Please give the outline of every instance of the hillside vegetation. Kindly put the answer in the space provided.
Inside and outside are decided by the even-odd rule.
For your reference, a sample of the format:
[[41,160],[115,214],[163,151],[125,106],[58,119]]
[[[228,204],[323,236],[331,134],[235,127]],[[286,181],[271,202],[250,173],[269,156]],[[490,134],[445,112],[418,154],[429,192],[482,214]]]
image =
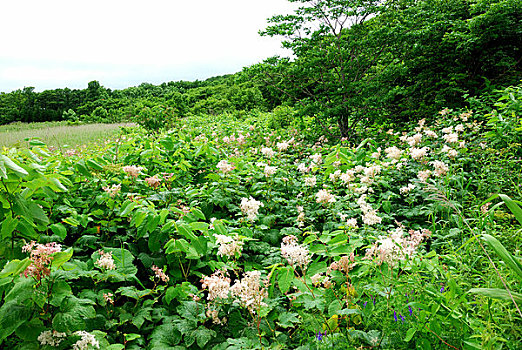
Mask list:
[[263,35],[284,35],[295,56],[291,59],[273,58],[237,73],[200,82],[175,82],[111,91],[92,81],[86,90],[55,90],[36,93],[30,88],[0,95],[0,117],[3,123],[66,120],[71,123],[135,121],[102,142],[67,148],[53,148],[36,137],[0,152],[0,347],[7,349],[449,349],[522,349],[522,91],[520,63],[521,4],[515,0],[388,1],[292,1],[303,5],[291,16],[273,16]]

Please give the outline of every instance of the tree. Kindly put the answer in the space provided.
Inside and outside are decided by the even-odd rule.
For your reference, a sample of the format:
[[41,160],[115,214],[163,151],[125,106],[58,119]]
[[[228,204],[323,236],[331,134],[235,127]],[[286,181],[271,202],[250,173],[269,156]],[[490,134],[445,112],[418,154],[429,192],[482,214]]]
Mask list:
[[386,32],[385,28],[375,28],[370,20],[385,9],[381,1],[365,0],[290,0],[302,4],[292,15],[272,17],[269,21],[270,25],[260,35],[285,36],[283,46],[292,50],[295,59],[283,58],[273,58],[251,69],[257,77],[298,103],[304,113],[315,116],[317,121],[328,134],[332,122],[337,123],[341,137],[351,136],[355,126],[363,119],[380,112],[381,108],[378,97],[391,93],[378,83],[387,73],[387,69],[393,61],[390,51],[394,48],[391,44],[393,40],[390,36],[394,32]]
[[357,125],[388,122],[397,122],[430,116],[442,108],[462,106],[465,95],[478,95],[491,84],[512,84],[522,77],[520,68],[522,41],[522,3],[517,0],[396,0],[384,1],[358,0],[288,0],[301,5],[292,15],[272,17],[262,35],[285,37],[283,46],[292,50],[293,57],[285,58],[275,57],[249,68],[249,72],[299,107],[300,113],[313,116],[325,133],[330,133],[331,124],[336,123],[341,137],[351,137]]

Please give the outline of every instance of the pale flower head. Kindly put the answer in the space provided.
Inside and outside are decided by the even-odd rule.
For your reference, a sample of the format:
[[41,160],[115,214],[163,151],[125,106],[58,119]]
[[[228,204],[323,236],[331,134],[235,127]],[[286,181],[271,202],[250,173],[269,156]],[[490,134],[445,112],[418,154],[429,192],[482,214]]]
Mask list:
[[123,171],[129,176],[134,178],[138,177],[141,172],[141,171],[145,168],[132,165],[128,166],[123,167]]
[[325,189],[320,189],[316,194],[316,202],[319,203],[323,204],[334,203],[336,200],[334,195],[329,192]]
[[247,219],[252,222],[256,220],[258,213],[260,207],[265,206],[261,202],[254,199],[254,198],[250,197],[249,199],[243,197],[240,206],[241,210],[243,214],[247,215]]

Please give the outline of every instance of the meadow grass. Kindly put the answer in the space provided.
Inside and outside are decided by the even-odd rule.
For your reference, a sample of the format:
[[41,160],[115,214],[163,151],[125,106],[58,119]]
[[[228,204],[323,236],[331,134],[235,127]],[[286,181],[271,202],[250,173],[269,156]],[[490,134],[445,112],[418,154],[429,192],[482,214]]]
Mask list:
[[16,123],[0,126],[0,147],[23,147],[28,145],[28,140],[36,138],[40,140],[49,146],[58,147],[76,146],[90,143],[105,139],[115,134],[121,126],[129,126],[134,125],[128,123],[106,124],[67,125],[67,122],[46,122],[42,123]]

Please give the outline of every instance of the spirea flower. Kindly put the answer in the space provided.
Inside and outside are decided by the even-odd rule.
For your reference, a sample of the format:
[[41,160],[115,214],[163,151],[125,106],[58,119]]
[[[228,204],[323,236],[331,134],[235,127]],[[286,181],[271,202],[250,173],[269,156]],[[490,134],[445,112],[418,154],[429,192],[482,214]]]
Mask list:
[[231,172],[235,169],[235,166],[227,161],[228,160],[221,160],[217,165],[217,167],[222,173],[227,174]]
[[351,218],[346,221],[346,225],[348,228],[352,228],[354,229],[358,228],[357,219],[355,218]]
[[99,252],[100,257],[96,260],[95,265],[99,267],[107,270],[111,270],[116,269],[116,268],[113,257],[112,256],[112,252],[105,252],[101,250]]
[[304,270],[311,260],[311,255],[307,247],[303,245],[298,244],[295,236],[292,235],[284,237],[281,246],[281,253],[284,258],[288,261],[290,265],[296,267],[300,267]]
[[226,271],[217,270],[210,276],[203,276],[201,281],[203,289],[208,289],[208,293],[207,300],[211,301],[217,299],[227,299],[230,289],[230,283],[231,281]]
[[149,186],[155,189],[156,188],[160,186],[162,180],[157,176],[159,175],[154,175],[154,176],[146,178],[145,181]]
[[437,177],[443,176],[449,171],[449,167],[443,162],[438,160],[436,160],[432,162],[433,167],[434,165],[434,170],[433,174]]
[[127,175],[135,178],[139,176],[139,175],[143,169],[143,167],[133,166],[135,165],[129,165],[131,166],[127,166],[123,167],[123,170]]
[[261,147],[261,153],[265,156],[270,158],[274,156],[275,155],[275,151],[271,148],[267,147],[263,147],[262,149]]
[[170,279],[169,276],[166,275],[162,269],[154,265],[150,268],[154,271],[155,275],[155,277],[166,283],[168,283],[169,279]]
[[334,203],[336,200],[334,195],[329,192],[325,189],[320,189],[316,194],[316,202],[322,204]]
[[218,251],[218,255],[223,256],[227,256],[232,257],[236,255],[240,255],[242,250],[243,242],[237,237],[230,237],[225,235],[221,235],[217,234],[219,235],[215,235],[216,239],[216,242],[219,246]]
[[247,215],[247,219],[252,222],[256,220],[258,213],[260,207],[265,206],[261,202],[254,199],[254,198],[250,197],[250,199],[244,198],[243,197],[240,206],[241,210],[243,214]]
[[261,271],[247,271],[241,280],[237,280],[234,285],[230,289],[231,293],[242,306],[247,308],[251,313],[255,313],[262,306],[266,306],[268,305],[262,301],[269,296],[266,288],[261,285]]
[[86,350],[91,346],[98,349],[100,348],[99,342],[96,339],[94,335],[85,331],[78,331],[74,333],[74,334],[81,337],[81,339],[76,342],[72,347],[73,350]]
[[67,335],[66,333],[48,330],[41,332],[37,339],[40,343],[40,345],[48,345],[53,347],[57,347],[64,339]]
[[110,187],[109,186],[105,186],[102,188],[105,192],[109,193],[110,197],[114,197],[120,192],[121,188],[121,184],[114,184]]
[[22,274],[26,277],[33,277],[39,281],[44,277],[50,275],[51,270],[49,265],[51,264],[53,258],[53,254],[61,251],[61,245],[55,242],[45,244],[41,244],[31,241],[31,242],[22,247],[22,252],[30,252],[30,257],[31,263],[25,270]]
[[284,141],[283,142],[277,143],[277,147],[280,152],[286,151],[289,148],[290,144],[288,142]]
[[399,188],[400,194],[407,194],[416,187],[414,186],[416,185],[414,185],[410,183],[406,186],[402,187],[400,189]]
[[454,143],[459,142],[458,138],[458,134],[456,133],[451,133],[443,136],[443,139],[448,143]]
[[384,150],[388,158],[395,160],[399,160],[401,158],[403,151],[397,147],[395,146],[391,146],[393,147],[389,147]]
[[431,170],[422,170],[424,171],[419,171],[417,174],[418,179],[422,181],[420,182],[426,182],[426,180],[430,177],[431,173]]
[[318,165],[321,164],[322,160],[322,155],[318,153],[316,154],[314,154],[309,157],[314,165]]
[[316,176],[308,176],[310,177],[305,177],[304,182],[305,186],[314,187],[316,187],[315,186],[317,182]]
[[277,171],[277,167],[266,165],[264,169],[264,171],[265,177],[269,177],[273,175]]
[[417,160],[422,158],[426,156],[429,150],[429,148],[428,147],[416,148],[414,147],[410,149],[410,152],[409,152],[413,159]]

